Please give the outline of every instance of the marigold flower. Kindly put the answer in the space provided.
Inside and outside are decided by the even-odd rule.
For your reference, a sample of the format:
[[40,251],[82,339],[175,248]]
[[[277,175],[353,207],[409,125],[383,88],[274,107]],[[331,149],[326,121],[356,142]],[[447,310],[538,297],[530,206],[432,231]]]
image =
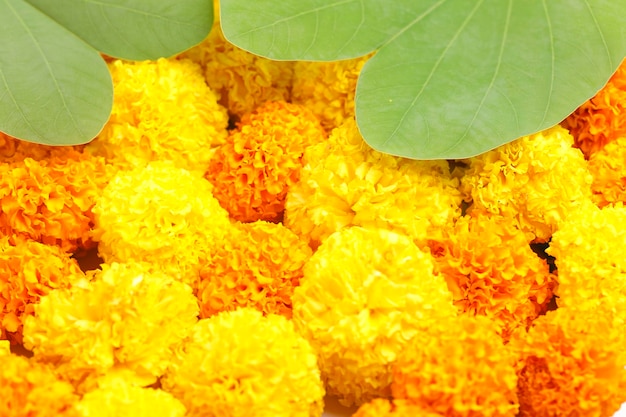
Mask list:
[[0,233],[7,236],[17,235],[51,245],[56,245],[69,252],[92,247],[91,232],[93,225],[93,216],[92,209],[100,195],[102,187],[108,182],[111,172],[104,159],[68,150],[68,158],[54,157],[37,161],[31,158],[26,158],[20,162],[0,164]]
[[461,215],[461,196],[458,190],[458,180],[450,176],[449,167],[446,161],[417,161],[391,156],[375,151],[365,143],[357,128],[355,121],[351,118],[339,128],[334,130],[327,141],[310,147],[305,153],[299,182],[290,187],[285,207],[285,225],[311,242],[312,246],[317,246],[333,232],[350,225],[391,229],[409,235],[420,246],[425,246],[427,240],[439,238],[441,228]]
[[388,230],[351,227],[335,232],[318,248],[304,268],[304,276],[293,295],[293,318],[299,331],[307,338],[318,352],[321,370],[329,393],[338,397],[343,405],[360,404],[388,394],[392,367],[399,353],[407,346],[407,342],[421,331],[442,319],[457,314],[443,277],[434,274],[434,265],[430,253],[422,251],[405,236]]
[[329,131],[341,125],[347,119],[354,117],[354,103],[357,81],[362,67],[372,54],[360,58],[329,62],[311,62],[299,61],[295,63],[292,91],[292,101],[306,106],[321,120],[323,127]]
[[604,87],[592,98],[583,104],[560,124],[565,128],[568,129],[573,136],[576,144],[588,158],[607,144],[621,137],[626,135],[626,61],[623,61]]
[[580,311],[568,307],[560,308],[536,319],[531,329],[518,340],[512,338],[512,345],[519,351],[520,359],[517,366],[517,372],[519,377],[518,390],[520,405],[520,417],[585,416],[612,417],[626,399],[626,356],[624,348],[626,341],[623,330],[624,322],[617,323],[609,313],[600,308],[593,311]]
[[591,154],[589,158],[589,169],[593,177],[592,189],[593,195],[593,200],[600,208],[618,202],[626,203],[626,167],[624,163],[626,160],[626,136],[616,139],[599,150]]
[[575,207],[590,199],[592,178],[588,170],[587,163],[579,149],[572,148],[573,139],[566,130],[558,125],[544,131],[524,137],[468,160],[469,167],[462,179],[461,188],[467,201],[474,201],[471,210],[479,210],[514,218],[522,231],[533,234],[536,242],[546,242],[558,226]]
[[189,59],[200,64],[203,69],[207,84],[218,94],[220,103],[228,109],[229,113],[237,118],[253,111],[267,101],[289,101],[293,74],[293,62],[271,60],[255,55],[237,47],[231,43],[225,40],[220,23],[219,2],[215,0],[214,22],[211,32],[205,40],[198,45],[182,53],[179,57]]
[[263,220],[276,222],[282,219],[286,195],[289,188],[300,179],[301,159],[307,147],[325,141],[326,135],[317,118],[305,107],[284,102],[270,102],[243,118],[237,130],[232,133],[227,142],[219,147],[211,161],[205,177],[214,184],[214,195],[227,210],[234,219],[245,222]]
[[227,134],[228,117],[225,109],[217,103],[217,97],[206,84],[199,66],[188,60],[160,59],[156,61],[130,62],[116,60],[109,64],[114,86],[114,102],[111,116],[101,133],[85,148],[90,152],[104,157],[110,162],[123,169],[144,166],[151,160],[170,160],[177,166],[202,175],[212,154],[212,147],[224,142]]
[[265,314],[273,313],[291,317],[291,300],[294,288],[299,284],[304,264],[312,254],[310,247],[292,232],[281,224],[259,222],[238,224],[221,242],[220,246],[213,252],[209,261],[202,266],[197,292],[200,306],[201,318],[208,317],[221,311],[232,310],[246,306],[254,307]]
[[113,383],[95,389],[85,394],[76,406],[79,415],[83,417],[159,417],[185,417],[186,410],[182,403],[167,392],[160,390],[135,386],[122,379],[118,379]]
[[487,316],[464,316],[446,320],[429,333],[427,337],[417,338],[405,349],[399,357],[393,372],[392,394],[394,398],[407,399],[429,411],[435,412],[443,416],[475,417],[479,416],[516,417],[519,405],[516,394],[517,378],[514,365],[516,357],[502,342],[497,333],[498,327]]
[[57,377],[50,368],[21,356],[10,354],[2,354],[0,358],[2,362],[0,369],[0,414],[4,417],[79,417],[73,407],[78,399],[73,392],[73,386]]
[[49,158],[64,158],[73,157],[77,152],[81,153],[83,146],[51,146],[34,143],[21,140],[0,132],[0,162],[8,163],[21,162],[26,158],[30,158],[38,161]]
[[100,377],[113,370],[126,370],[126,377],[141,385],[153,383],[165,370],[178,346],[186,336],[197,320],[198,311],[197,302],[189,286],[158,272],[149,272],[149,266],[141,263],[122,264],[114,263],[94,272],[94,278],[90,281],[77,282],[70,289],[57,289],[42,297],[39,304],[35,306],[35,315],[27,318],[24,323],[24,346],[33,352],[36,360],[55,364],[59,374],[76,384],[79,389],[88,389]]
[[14,344],[22,344],[22,337],[23,317],[33,314],[33,306],[39,302],[41,296],[45,295],[55,288],[63,288],[67,287],[84,276],[77,263],[58,247],[46,245],[30,240],[19,240],[15,242],[11,242],[8,237],[0,238],[0,338],[9,340]]
[[419,405],[407,400],[399,399],[390,400],[379,398],[364,404],[358,409],[356,413],[352,414],[352,417],[442,417],[445,415],[436,413],[424,408]]
[[473,315],[485,315],[498,322],[500,335],[506,340],[517,327],[527,328],[536,317],[546,311],[548,302],[552,299],[553,289],[556,285],[556,279],[549,271],[549,267],[545,260],[538,257],[528,244],[528,238],[514,223],[512,218],[475,212],[457,220],[456,224],[448,229],[446,238],[437,244],[437,248],[433,250],[439,270],[445,278],[454,297],[454,302],[461,311]]
[[231,229],[231,224],[227,213],[212,195],[210,182],[185,170],[166,163],[152,162],[144,168],[118,172],[103,191],[102,196],[94,210],[96,217],[96,227],[94,231],[94,239],[99,242],[99,253],[106,262],[147,262],[172,276],[194,285],[198,277],[200,263]]
[[162,381],[163,388],[181,400],[186,407],[190,417],[245,416],[255,415],[320,417],[322,411],[324,391],[315,353],[305,339],[296,332],[292,322],[284,317],[271,314],[264,316],[259,311],[249,308],[243,308],[230,312],[223,312],[197,323],[187,343],[179,362],[175,361]]

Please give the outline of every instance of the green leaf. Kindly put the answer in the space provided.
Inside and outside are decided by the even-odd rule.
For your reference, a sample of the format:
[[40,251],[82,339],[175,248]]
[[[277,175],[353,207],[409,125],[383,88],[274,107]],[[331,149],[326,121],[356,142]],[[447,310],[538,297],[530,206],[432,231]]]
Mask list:
[[98,50],[114,57],[135,60],[155,59],[174,55],[202,41],[208,34],[212,26],[213,18],[213,0],[53,0],[26,0],[31,4],[74,33]]
[[376,149],[389,153],[418,159],[461,158],[473,156],[520,137],[556,124],[602,87],[626,55],[626,0],[436,0],[358,1],[296,0],[270,1],[222,0],[222,25],[228,39],[255,53],[279,59],[333,60],[377,49],[376,55],[364,66],[358,83],[356,99],[357,122],[366,141]]
[[112,83],[106,65],[97,52],[75,36],[22,0],[0,0],[0,89],[0,131],[19,138],[44,144],[59,145],[85,143],[97,135],[108,118],[112,105]]

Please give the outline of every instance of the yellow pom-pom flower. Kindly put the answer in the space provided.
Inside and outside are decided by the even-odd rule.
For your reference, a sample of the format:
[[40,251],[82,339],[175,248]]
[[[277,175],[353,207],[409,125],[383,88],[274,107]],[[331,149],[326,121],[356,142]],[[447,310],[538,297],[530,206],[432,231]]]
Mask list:
[[30,240],[11,242],[8,237],[0,238],[0,339],[8,339],[14,344],[22,344],[23,318],[33,314],[33,306],[39,302],[40,298],[56,288],[66,288],[85,276],[75,261],[58,247],[46,245]]
[[538,133],[524,137],[468,160],[469,167],[462,179],[461,188],[467,201],[473,201],[472,209],[515,218],[518,225],[523,232],[532,233],[536,242],[546,242],[558,226],[576,206],[591,198],[591,189],[592,177],[588,170],[587,163],[579,149],[572,148],[573,140],[567,131],[559,125]]
[[198,65],[188,60],[162,59],[156,61],[130,62],[116,60],[109,64],[114,86],[114,103],[110,119],[96,139],[89,144],[86,149],[123,169],[142,166],[153,160],[170,160],[177,166],[202,175],[212,154],[211,148],[225,141],[227,133],[228,117],[224,108],[217,103],[217,97],[206,84]]
[[387,399],[379,398],[362,405],[351,417],[442,417],[446,415],[432,412],[408,400],[398,399],[392,401]]
[[99,242],[99,253],[106,262],[150,262],[155,270],[161,270],[192,285],[197,281],[200,263],[230,230],[231,224],[227,213],[213,196],[210,183],[186,170],[164,163],[153,162],[144,168],[137,168],[127,171],[119,171],[103,191],[102,196],[94,210],[97,219],[93,237]]
[[259,311],[249,308],[243,308],[230,312],[223,312],[197,323],[179,361],[174,363],[162,381],[163,388],[170,392],[186,406],[189,417],[253,416],[298,417],[319,417],[322,411],[324,391],[315,353],[307,341],[295,331],[293,323],[285,317],[271,314],[264,316]]
[[626,400],[626,338],[624,334],[624,321],[616,322],[610,310],[599,309],[581,312],[576,309],[560,307],[535,320],[533,327],[519,339],[512,339],[512,345],[519,353],[517,372],[519,377],[518,390],[520,405],[519,417],[584,416],[611,417]]
[[549,267],[545,260],[538,257],[528,244],[527,236],[517,228],[512,218],[475,212],[459,219],[447,232],[447,236],[433,251],[440,271],[445,278],[454,296],[454,301],[460,310],[470,315],[484,315],[496,320],[500,328],[500,334],[507,340],[511,332],[518,328],[526,329],[538,315],[545,312],[553,294],[553,289],[556,285],[556,279],[549,271]]
[[339,128],[334,130],[327,141],[308,148],[305,153],[299,182],[289,188],[285,209],[285,225],[311,242],[312,246],[317,246],[332,233],[350,225],[391,229],[409,235],[420,246],[425,246],[428,239],[437,239],[441,228],[461,215],[461,198],[458,188],[458,180],[451,177],[447,161],[416,161],[383,154],[372,149],[364,141],[358,130],[354,120],[350,119]]
[[593,195],[593,200],[600,208],[617,202],[626,203],[626,163],[626,135],[614,140],[601,149],[593,153],[589,158],[589,169],[593,177],[592,189]]
[[148,266],[140,263],[124,264],[113,263],[96,272],[92,281],[77,282],[70,289],[57,289],[42,297],[39,304],[35,306],[35,315],[27,318],[24,323],[24,346],[33,352],[35,359],[56,365],[57,372],[83,389],[87,389],[109,371],[125,371],[128,378],[140,385],[147,385],[154,382],[165,370],[178,346],[196,322],[198,314],[197,302],[189,286],[165,275],[148,271]]
[[388,230],[351,227],[335,232],[318,248],[304,268],[304,276],[293,297],[293,318],[299,330],[311,343],[318,353],[322,372],[329,394],[337,396],[344,405],[360,404],[389,393],[392,366],[410,339],[418,336],[420,332],[444,318],[457,314],[444,278],[434,273],[434,265],[431,254],[421,250],[406,236]]
[[372,55],[368,55],[360,58],[330,62],[311,62],[299,61],[295,63],[292,91],[292,102],[304,105],[312,110],[315,115],[319,117],[323,126],[329,131],[341,125],[347,119],[354,117],[354,103],[357,80],[362,67]]
[[623,61],[604,87],[592,98],[583,104],[560,124],[564,127],[569,129],[575,140],[576,146],[580,148],[588,158],[608,144],[621,137],[626,136],[626,61]]
[[263,220],[276,222],[282,219],[286,195],[290,187],[298,182],[302,165],[301,160],[306,148],[312,145],[325,141],[326,135],[317,118],[305,107],[284,102],[269,102],[243,118],[237,130],[232,133],[225,144],[219,147],[210,163],[206,177],[214,186],[214,195],[227,210],[234,219],[245,222]]
[[283,225],[258,221],[259,222],[238,224],[221,242],[218,248],[213,252],[209,261],[202,266],[197,292],[202,319],[222,311],[231,310],[246,306],[254,307],[265,314],[273,313],[291,317],[291,300],[294,289],[299,284],[305,262],[310,258],[312,251],[308,245]]
[[0,416],[7,417],[79,417],[79,414],[75,411],[74,406],[78,399],[71,384],[58,378],[49,367],[35,362],[24,357],[11,354],[0,354],[0,359],[3,363],[0,367]]
[[499,329],[489,318],[481,316],[462,316],[446,320],[429,333],[427,337],[418,338],[403,351],[398,360],[393,373],[392,395],[396,399],[407,399],[427,410],[444,416],[473,417],[481,416],[500,417],[516,417],[519,406],[516,393],[517,377],[514,366],[516,357],[502,342],[495,332]]

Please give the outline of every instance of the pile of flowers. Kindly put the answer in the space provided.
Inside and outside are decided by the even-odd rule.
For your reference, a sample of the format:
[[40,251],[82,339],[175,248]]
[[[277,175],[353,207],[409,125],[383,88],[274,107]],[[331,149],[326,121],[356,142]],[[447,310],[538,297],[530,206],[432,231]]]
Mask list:
[[86,146],[57,148],[31,144],[0,134],[0,413],[4,416],[321,416],[326,395],[354,408],[354,416],[611,416],[626,399],[626,228],[626,175],[624,166],[626,113],[626,63],[605,88],[561,124],[472,158],[454,161],[414,161],[380,153],[366,145],[357,128],[352,105],[358,71],[368,57],[336,63],[273,62],[249,54],[225,42],[217,22],[210,36],[201,44],[177,57],[150,62],[107,61],[116,88],[112,117],[98,137]]

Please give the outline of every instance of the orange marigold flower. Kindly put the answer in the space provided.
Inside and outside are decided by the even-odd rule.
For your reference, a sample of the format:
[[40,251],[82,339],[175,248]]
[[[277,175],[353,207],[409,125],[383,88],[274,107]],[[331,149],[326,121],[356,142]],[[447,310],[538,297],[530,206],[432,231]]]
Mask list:
[[30,240],[19,240],[15,242],[11,242],[8,237],[0,238],[0,338],[10,340],[12,344],[22,344],[22,336],[23,320],[25,316],[32,315],[34,310],[33,306],[39,302],[40,298],[55,288],[65,288],[84,276],[77,263],[58,247],[46,245]]
[[187,58],[202,65],[207,84],[218,94],[220,103],[228,109],[229,113],[237,118],[253,111],[267,101],[289,101],[293,74],[293,62],[271,60],[255,55],[237,47],[225,39],[220,25],[219,2],[215,0],[215,10],[213,27],[208,37],[198,45],[181,54],[180,58]]
[[429,333],[427,337],[417,338],[405,349],[399,357],[393,373],[392,394],[394,398],[407,399],[429,411],[445,416],[474,417],[484,416],[501,417],[507,416],[516,417],[519,405],[516,394],[517,378],[514,365],[516,357],[503,343],[497,335],[497,327],[489,318],[481,316],[462,316],[446,320]]
[[522,231],[533,234],[535,242],[546,242],[558,226],[576,206],[591,198],[591,187],[592,177],[588,170],[587,163],[579,149],[572,148],[573,139],[566,130],[558,125],[544,131],[524,137],[468,160],[469,167],[462,179],[461,188],[466,200],[473,202],[471,210],[479,210],[514,218]]
[[399,399],[390,400],[379,398],[364,404],[358,409],[356,413],[352,414],[352,417],[442,417],[445,415],[443,414],[436,413],[424,408],[421,406],[410,401]]
[[174,167],[171,163],[152,162],[144,168],[137,168],[127,171],[119,171],[102,192],[102,196],[94,210],[96,217],[96,227],[94,231],[94,239],[99,242],[99,253],[106,262],[150,262],[154,269],[161,270],[191,285],[195,285],[201,261],[217,246],[232,227],[227,213],[212,195],[211,184],[203,178],[195,175],[186,170]]
[[99,378],[112,371],[123,373],[126,378],[141,386],[149,385],[162,375],[180,344],[197,321],[198,311],[197,301],[189,286],[163,274],[151,272],[148,265],[139,263],[125,264],[112,263],[95,272],[92,281],[75,282],[70,289],[56,289],[41,298],[40,303],[35,306],[35,314],[26,318],[24,322],[24,346],[34,352],[34,358],[42,362],[54,364],[58,373],[75,384],[81,390],[92,388]]
[[20,162],[27,158],[31,158],[38,161],[48,158],[63,158],[72,157],[76,152],[80,152],[84,146],[49,146],[17,139],[4,133],[0,132],[0,162],[8,163],[15,162]]
[[68,252],[92,247],[91,232],[93,225],[93,215],[92,210],[111,174],[110,170],[103,159],[69,150],[71,156],[66,158],[50,158],[37,161],[28,157],[21,162],[0,164],[0,233],[6,235],[17,235],[51,245],[56,245]]
[[626,61],[623,61],[604,87],[592,98],[583,104],[560,124],[565,128],[569,129],[574,138],[576,146],[580,148],[587,158],[618,138],[626,135]]
[[538,257],[529,245],[527,236],[517,228],[512,218],[475,212],[459,219],[454,226],[450,227],[444,240],[438,243],[433,251],[440,271],[445,278],[454,297],[454,302],[461,311],[473,315],[484,315],[496,320],[499,326],[502,337],[506,340],[517,327],[527,328],[538,315],[545,312],[556,285],[556,279],[549,271],[549,267],[545,260]]
[[626,136],[616,139],[601,149],[591,154],[589,158],[589,169],[593,177],[592,189],[593,195],[593,200],[600,208],[617,202],[626,203],[626,166],[623,161],[626,161]]
[[307,147],[325,141],[326,135],[317,118],[305,107],[284,102],[269,102],[243,118],[237,130],[232,133],[226,143],[218,148],[210,163],[206,176],[214,185],[214,195],[227,210],[234,219],[245,222],[263,220],[276,222],[282,219],[286,195],[290,187],[299,180],[302,157]]
[[612,417],[626,399],[626,339],[624,335],[624,321],[616,322],[612,316],[612,312],[600,308],[593,311],[580,311],[567,307],[551,311],[536,320],[528,333],[517,339],[512,339],[512,345],[519,353],[520,358],[517,365],[518,383],[518,393],[520,404],[520,417],[585,416]]
[[329,393],[338,397],[343,405],[360,404],[388,394],[393,363],[412,337],[442,319],[457,314],[444,278],[434,273],[434,265],[431,254],[421,250],[406,236],[383,229],[369,229],[358,227],[349,227],[334,233],[318,249],[304,267],[304,276],[293,295],[293,319],[298,329],[311,343],[317,351],[322,372]]
[[73,386],[57,377],[50,368],[21,356],[7,353],[8,354],[0,354],[1,365],[0,370],[0,415],[4,417],[78,417],[79,415],[73,408],[78,399],[74,392]]
[[270,314],[265,316],[255,309],[243,308],[234,311],[222,312],[209,318],[200,320],[196,325],[186,345],[179,361],[175,361],[162,381],[163,388],[179,399],[187,408],[189,417],[238,416],[303,416],[317,417],[321,415],[323,407],[324,388],[321,380],[315,352],[303,337],[297,333],[291,321],[282,316]]
[[312,254],[310,247],[292,232],[281,224],[259,222],[238,224],[221,242],[219,247],[212,254],[209,261],[201,267],[197,293],[200,305],[201,317],[208,317],[221,311],[232,310],[245,306],[253,307],[266,314],[273,313],[291,317],[291,300],[294,288],[299,284],[304,264]]
[[285,225],[311,242],[312,246],[317,246],[332,233],[350,225],[391,229],[409,235],[422,248],[428,239],[436,239],[440,234],[440,229],[461,215],[461,196],[458,190],[458,179],[452,178],[447,161],[417,161],[392,156],[375,151],[365,143],[353,118],[333,131],[327,141],[310,147],[305,153],[299,182],[290,187],[285,208]]
[[184,168],[202,175],[216,145],[223,143],[227,135],[228,118],[225,109],[217,103],[217,97],[206,84],[198,65],[188,60],[160,59],[156,61],[130,62],[116,60],[109,64],[114,86],[114,103],[110,119],[96,139],[87,145],[86,149],[123,169],[142,166],[153,160],[170,160],[178,167]]
[[360,58],[330,62],[311,62],[299,61],[295,63],[292,91],[292,101],[306,106],[320,119],[323,126],[329,131],[341,125],[347,119],[354,117],[354,103],[357,80],[362,67],[372,54]]

